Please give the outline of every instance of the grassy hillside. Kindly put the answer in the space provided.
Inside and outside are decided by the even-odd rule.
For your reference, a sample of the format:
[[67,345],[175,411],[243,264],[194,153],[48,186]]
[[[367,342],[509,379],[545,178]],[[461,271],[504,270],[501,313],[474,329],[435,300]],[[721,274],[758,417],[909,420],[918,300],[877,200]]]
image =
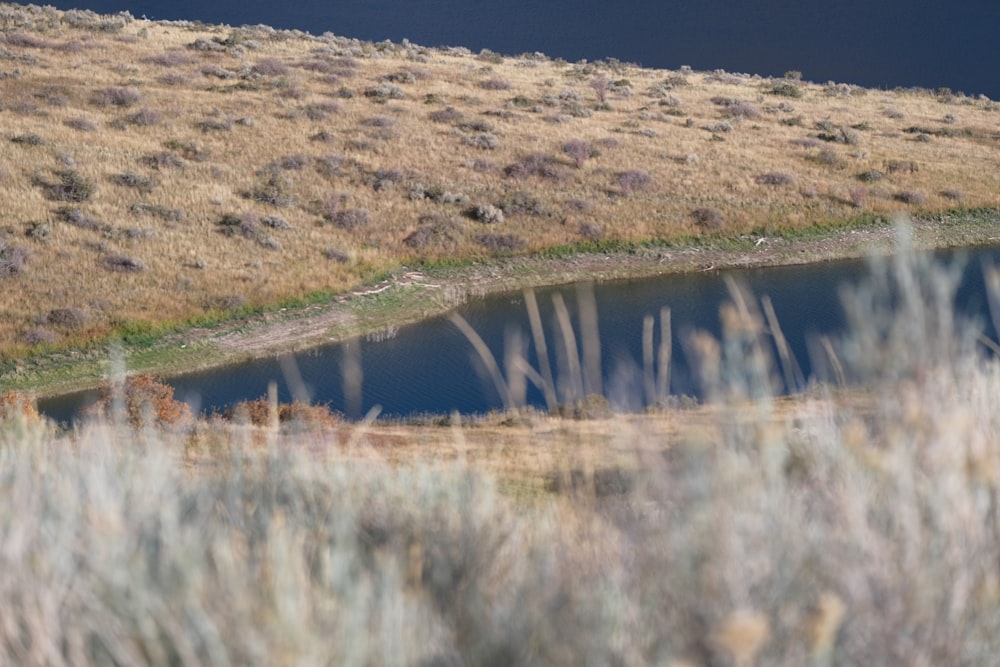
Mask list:
[[321,294],[332,295],[426,263],[453,263],[574,246],[655,240],[689,244],[693,239],[789,233],[902,210],[911,212],[1000,206],[1000,104],[939,91],[884,91],[729,73],[651,70],[616,62],[570,63],[530,54],[516,57],[322,36],[257,27],[239,29],[0,4],[0,197],[0,353],[8,359],[55,346],[75,345],[119,331],[134,332]]

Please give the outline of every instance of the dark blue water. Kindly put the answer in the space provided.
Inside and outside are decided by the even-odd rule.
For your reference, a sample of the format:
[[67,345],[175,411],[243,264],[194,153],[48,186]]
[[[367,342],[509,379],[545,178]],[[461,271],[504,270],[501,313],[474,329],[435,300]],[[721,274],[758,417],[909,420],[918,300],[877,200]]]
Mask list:
[[274,2],[268,0],[197,2],[190,0],[55,0],[52,4],[60,8],[82,7],[105,13],[129,10],[133,15],[159,19],[192,19],[232,25],[259,24],[373,40],[411,41],[426,46],[465,46],[476,51],[487,48],[507,55],[538,51],[568,60],[613,58],[650,67],[675,69],[685,64],[699,70],[717,69],[779,76],[789,70],[801,70],[807,80],[847,82],[872,87],[943,87],[1000,100],[1000,51],[997,46],[997,32],[1000,27],[1000,3],[996,0],[776,0],[620,0],[530,0],[382,0]]
[[[781,328],[804,375],[826,380],[823,367],[813,367],[810,346],[821,335],[836,337],[846,326],[840,297],[843,289],[867,279],[870,267],[863,261],[842,261],[815,265],[679,275],[648,279],[610,282],[591,286],[597,312],[602,366],[600,376],[603,392],[618,409],[639,409],[645,402],[641,371],[643,318],[650,314],[658,320],[653,345],[660,342],[658,315],[663,306],[671,309],[673,342],[670,393],[696,395],[702,390],[688,365],[687,343],[693,331],[702,330],[718,337],[721,333],[719,307],[732,298],[724,278],[727,274],[757,298],[767,296],[772,300]],[[480,413],[503,407],[503,402],[472,345],[445,316],[401,328],[393,338],[379,342],[362,340],[352,343],[363,373],[360,404],[346,397],[343,378],[345,361],[352,358],[343,345],[330,345],[293,356],[293,365],[272,358],[171,379],[177,397],[189,402],[196,411],[220,411],[238,401],[264,397],[271,381],[278,382],[280,401],[291,401],[300,375],[307,397],[357,418],[378,405],[383,415],[402,416],[418,413]],[[528,344],[525,356],[534,368],[539,369],[523,294],[515,293],[474,300],[457,310],[485,341],[502,367],[508,333],[517,331]],[[562,388],[572,387],[558,360],[561,338],[554,313],[553,295],[562,295],[576,335],[576,352],[582,357],[581,332],[587,328],[580,316],[580,290],[576,285],[536,291],[554,376]],[[1000,263],[1000,248],[982,248],[969,252],[956,300],[958,310],[981,322],[987,335],[996,336],[990,324],[981,267],[983,263]],[[94,397],[84,393],[41,402],[41,410],[59,421],[69,421],[77,409]],[[545,408],[543,392],[533,388],[527,394],[529,404]],[[802,387],[783,387],[779,381],[775,391],[796,390]],[[573,399],[571,394],[560,393],[559,400]],[[953,262],[953,252],[940,256]]]

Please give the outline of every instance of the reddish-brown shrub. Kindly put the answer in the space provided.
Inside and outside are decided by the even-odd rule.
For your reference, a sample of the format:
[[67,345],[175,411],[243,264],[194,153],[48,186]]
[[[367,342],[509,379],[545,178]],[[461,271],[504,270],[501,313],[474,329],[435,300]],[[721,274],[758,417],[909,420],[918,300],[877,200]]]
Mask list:
[[[315,405],[297,401],[292,403],[281,403],[276,406],[278,422],[282,424],[293,424],[301,426],[326,428],[338,425],[339,417],[326,405]],[[222,418],[228,421],[246,421],[256,426],[266,426],[270,424],[272,413],[271,405],[265,396],[258,399],[240,402],[222,413]]]
[[12,390],[9,390],[4,393],[0,394],[0,420],[5,419],[10,419],[17,415],[21,415],[30,421],[37,422],[41,419],[34,401],[26,396]]
[[125,378],[124,382],[105,383],[100,387],[98,401],[86,411],[87,415],[103,418],[113,418],[112,410],[116,400],[121,400],[126,419],[136,428],[148,424],[164,427],[174,427],[186,425],[192,421],[191,409],[186,403],[173,399],[174,389],[159,381],[149,374],[139,374]]

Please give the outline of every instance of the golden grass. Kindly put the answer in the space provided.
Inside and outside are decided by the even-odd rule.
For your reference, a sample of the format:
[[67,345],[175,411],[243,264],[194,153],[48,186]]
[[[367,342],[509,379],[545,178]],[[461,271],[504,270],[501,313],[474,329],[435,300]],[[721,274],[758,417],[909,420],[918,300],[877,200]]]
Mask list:
[[[779,81],[743,75],[655,70],[613,63],[575,64],[528,57],[475,56],[463,51],[368,43],[298,32],[153,22],[0,4],[0,63],[4,136],[0,138],[3,243],[31,253],[20,273],[0,279],[0,352],[20,357],[40,335],[73,344],[106,335],[123,322],[181,322],[240,304],[262,305],[316,291],[337,293],[414,262],[488,257],[492,251],[477,240],[483,234],[509,235],[525,254],[586,241],[585,235],[610,240],[678,239],[701,235],[792,231],[859,215],[1000,205],[1000,144],[996,103],[983,99],[796,82],[799,99],[769,93]],[[40,185],[69,168],[97,186],[89,202],[54,202]],[[500,224],[486,225],[465,214],[473,205],[500,205],[519,192],[536,201],[540,214],[509,213]],[[303,167],[272,169],[290,205],[278,207],[247,196],[271,177],[261,171],[289,156],[302,156]],[[257,220],[279,214],[291,229],[261,227],[225,237],[217,223],[226,213]],[[535,152],[549,157],[558,177],[509,177],[504,168]],[[338,209],[365,209],[369,221],[355,229],[341,229],[322,218],[332,201]],[[87,323],[74,330],[48,325],[48,311],[69,306],[86,312]],[[577,168],[560,147],[573,139],[587,140],[600,152]],[[855,144],[815,140],[821,120],[854,133]],[[626,195],[616,179],[628,170],[646,171],[651,186]],[[727,120],[718,97],[750,104],[760,117]],[[128,107],[95,103],[109,89],[135,89],[139,99]],[[136,258],[146,269],[136,273],[112,272],[102,262],[113,254]],[[628,81],[628,90],[613,88],[602,107],[590,84],[599,76]],[[83,230],[64,221],[57,212],[63,205],[79,209],[99,226]],[[119,184],[114,179],[128,171],[157,181],[149,192]],[[410,195],[417,185],[463,196],[453,203]],[[721,226],[699,226],[691,212],[702,207],[719,210]],[[174,168],[152,168],[149,157],[169,152],[183,163]],[[135,211],[137,203],[181,213],[178,221]],[[382,101],[367,94],[380,85],[393,85],[404,97]],[[788,185],[759,185],[757,178],[773,171],[792,176]],[[499,145],[487,150],[467,143],[479,134],[491,134]],[[24,236],[30,222],[50,226],[45,240]],[[435,123],[429,116],[452,106],[462,119]],[[873,169],[887,173],[878,183],[862,184],[856,174]],[[901,192],[918,192],[924,203],[909,205],[893,197]],[[406,239],[421,226],[429,230],[424,244],[407,244]],[[338,170],[317,168],[329,156],[341,161]],[[378,171],[394,171],[399,182],[379,182]],[[145,109],[155,124],[144,125],[131,119]],[[68,126],[82,118],[96,129],[88,132]],[[494,79],[510,83],[506,90],[482,84]],[[197,39],[220,50],[194,50]],[[889,171],[895,161],[915,168]],[[812,138],[817,147],[793,143]],[[36,134],[41,145],[22,140]],[[961,191],[958,201],[943,194]]]

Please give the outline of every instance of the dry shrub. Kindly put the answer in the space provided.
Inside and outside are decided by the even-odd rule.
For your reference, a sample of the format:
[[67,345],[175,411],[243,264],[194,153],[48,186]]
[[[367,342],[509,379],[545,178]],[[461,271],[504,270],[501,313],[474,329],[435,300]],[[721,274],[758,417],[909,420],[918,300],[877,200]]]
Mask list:
[[606,75],[602,74],[591,80],[590,85],[596,96],[598,103],[603,105],[607,103],[607,98],[610,88],[610,80]]
[[167,51],[162,53],[149,56],[143,58],[142,62],[155,65],[162,67],[175,67],[190,64],[195,60],[190,56],[182,51]]
[[109,255],[103,258],[102,265],[107,269],[114,272],[127,273],[138,273],[145,270],[145,264],[137,258],[129,256],[128,255]]
[[158,185],[157,180],[129,170],[122,173],[111,176],[110,179],[115,184],[135,189],[143,193],[149,193]]
[[41,327],[36,327],[25,332],[22,338],[25,343],[30,346],[44,345],[51,344],[58,340],[58,335],[54,332],[48,329]]
[[324,102],[320,103],[313,103],[306,105],[304,110],[307,118],[313,121],[319,121],[327,119],[332,115],[340,111],[340,105],[333,102]]
[[289,177],[281,173],[280,169],[266,168],[259,173],[261,180],[246,195],[249,199],[279,207],[288,207],[294,204],[296,200],[295,196],[289,192],[292,182]]
[[433,122],[444,123],[450,123],[462,120],[464,114],[453,107],[449,107],[433,111],[428,114],[428,119]]
[[495,253],[513,252],[525,247],[526,243],[523,239],[513,234],[483,234],[476,236],[475,241],[480,245]]
[[775,85],[768,91],[770,94],[775,95],[793,98],[801,98],[803,94],[800,87],[790,82],[783,82]]
[[148,425],[170,428],[185,426],[191,423],[193,418],[190,408],[186,403],[174,399],[174,389],[163,383],[150,374],[137,374],[118,381],[103,383],[98,391],[99,395],[97,402],[86,411],[86,416],[115,420],[119,416],[114,413],[120,407],[122,416],[134,427]]
[[52,44],[35,35],[30,34],[18,31],[7,35],[3,38],[5,43],[13,47],[28,48],[50,48]]
[[629,170],[619,173],[615,179],[624,194],[629,195],[641,190],[647,189],[652,186],[653,180],[650,174],[644,170]]
[[260,60],[251,67],[251,73],[262,76],[283,76],[289,73],[289,68],[280,60],[273,58],[266,58]]
[[362,120],[360,125],[371,127],[389,129],[395,126],[395,119],[385,116],[375,116]]
[[922,192],[914,190],[907,190],[898,192],[893,195],[893,199],[899,202],[911,205],[921,205],[925,203],[926,197]]
[[402,239],[402,243],[408,247],[418,250],[426,248],[431,242],[435,234],[435,227],[432,225],[421,225],[407,235]]
[[140,158],[140,163],[155,170],[160,171],[177,168],[184,166],[184,160],[175,153],[168,151],[160,151]]
[[93,122],[86,118],[82,117],[74,117],[76,118],[71,118],[64,121],[64,125],[71,128],[79,131],[90,132],[96,131],[97,127]]
[[730,118],[737,118],[751,120],[755,120],[761,118],[761,113],[754,105],[747,102],[738,102],[735,104],[726,106],[723,111],[724,116]]
[[161,113],[155,110],[144,108],[134,114],[130,115],[127,119],[128,122],[139,127],[145,127],[157,125],[161,122],[163,117]]
[[18,246],[11,245],[2,239],[0,239],[0,278],[7,276],[13,276],[22,272],[27,261],[28,257],[28,252],[24,249]]
[[511,83],[505,79],[498,77],[492,77],[479,83],[479,87],[486,90],[501,91],[512,89]]
[[494,150],[500,147],[500,140],[494,134],[488,133],[481,133],[464,138],[464,144],[485,150]]
[[56,210],[56,216],[64,222],[79,228],[91,231],[95,231],[101,228],[101,223],[95,218],[84,212],[83,209],[63,206]]
[[594,153],[592,146],[588,141],[578,139],[574,139],[564,143],[561,150],[572,159],[577,168],[582,167],[586,160],[592,157]]
[[369,221],[369,215],[367,209],[355,208],[350,209],[344,209],[334,212],[328,221],[337,227],[348,231],[352,231],[367,225]]
[[75,307],[68,307],[64,308],[58,308],[50,310],[46,316],[46,323],[53,325],[68,328],[78,328],[84,325],[89,318],[83,310]]
[[343,264],[349,263],[351,259],[350,253],[338,248],[327,248],[322,251],[323,256],[328,260]]
[[95,184],[75,170],[56,171],[56,175],[59,180],[56,184],[39,178],[35,180],[35,184],[44,190],[48,198],[57,201],[82,202],[89,200],[92,196],[96,189]]
[[524,215],[541,216],[547,213],[543,200],[533,195],[529,192],[519,190],[506,195],[496,202],[497,207],[501,209],[504,214],[509,215]]
[[697,226],[707,231],[714,231],[720,229],[724,223],[724,217],[722,213],[719,209],[712,207],[704,207],[693,210],[691,214],[694,219]]
[[277,240],[264,231],[261,221],[255,213],[247,212],[240,215],[230,214],[223,215],[216,223],[219,227],[222,234],[226,236],[239,236],[254,241],[266,249],[273,250],[280,250],[282,246]]
[[768,172],[757,177],[756,176],[755,182],[763,185],[788,185],[793,183],[794,179],[790,174],[782,172]]
[[844,159],[832,148],[824,147],[814,156],[811,159],[820,164],[836,168],[843,167],[846,163]]
[[469,213],[469,217],[486,224],[498,224],[503,222],[505,217],[504,212],[501,208],[489,204],[476,206],[472,208]]
[[919,167],[917,163],[913,161],[897,160],[890,160],[887,164],[887,172],[891,174],[904,174],[915,173],[919,171]]
[[[341,419],[326,405],[315,405],[298,401],[290,403],[281,403],[276,406],[279,424],[289,424],[314,428],[328,428],[337,425]],[[265,396],[258,399],[240,402],[222,413],[222,418],[228,421],[247,422],[256,426],[267,426],[271,424],[272,407],[269,401]]]
[[509,177],[516,178],[524,178],[535,176],[551,180],[561,180],[564,176],[563,170],[558,166],[558,162],[552,157],[542,153],[532,153],[505,167],[504,174]]
[[237,77],[237,73],[231,70],[229,70],[217,64],[213,63],[203,66],[201,70],[202,75],[217,78],[223,80],[233,79]]
[[92,103],[97,106],[110,106],[127,107],[132,106],[137,103],[142,98],[139,90],[133,87],[109,87],[100,90],[92,96]]
[[857,208],[863,208],[867,202],[869,194],[868,189],[863,186],[853,185],[848,188],[848,197],[851,204]]
[[603,228],[598,223],[590,221],[583,221],[579,223],[577,230],[582,237],[590,241],[597,241],[603,237]]
[[14,418],[19,416],[25,418],[30,421],[38,422],[42,419],[39,414],[34,400],[20,393],[8,389],[5,393],[0,394],[0,421]]
[[384,83],[364,89],[364,96],[377,102],[383,103],[389,100],[398,100],[405,99],[405,94],[401,88],[393,84],[388,83]]
[[46,144],[46,141],[39,135],[32,133],[22,134],[13,136],[10,140],[12,143],[29,146],[41,146]]

